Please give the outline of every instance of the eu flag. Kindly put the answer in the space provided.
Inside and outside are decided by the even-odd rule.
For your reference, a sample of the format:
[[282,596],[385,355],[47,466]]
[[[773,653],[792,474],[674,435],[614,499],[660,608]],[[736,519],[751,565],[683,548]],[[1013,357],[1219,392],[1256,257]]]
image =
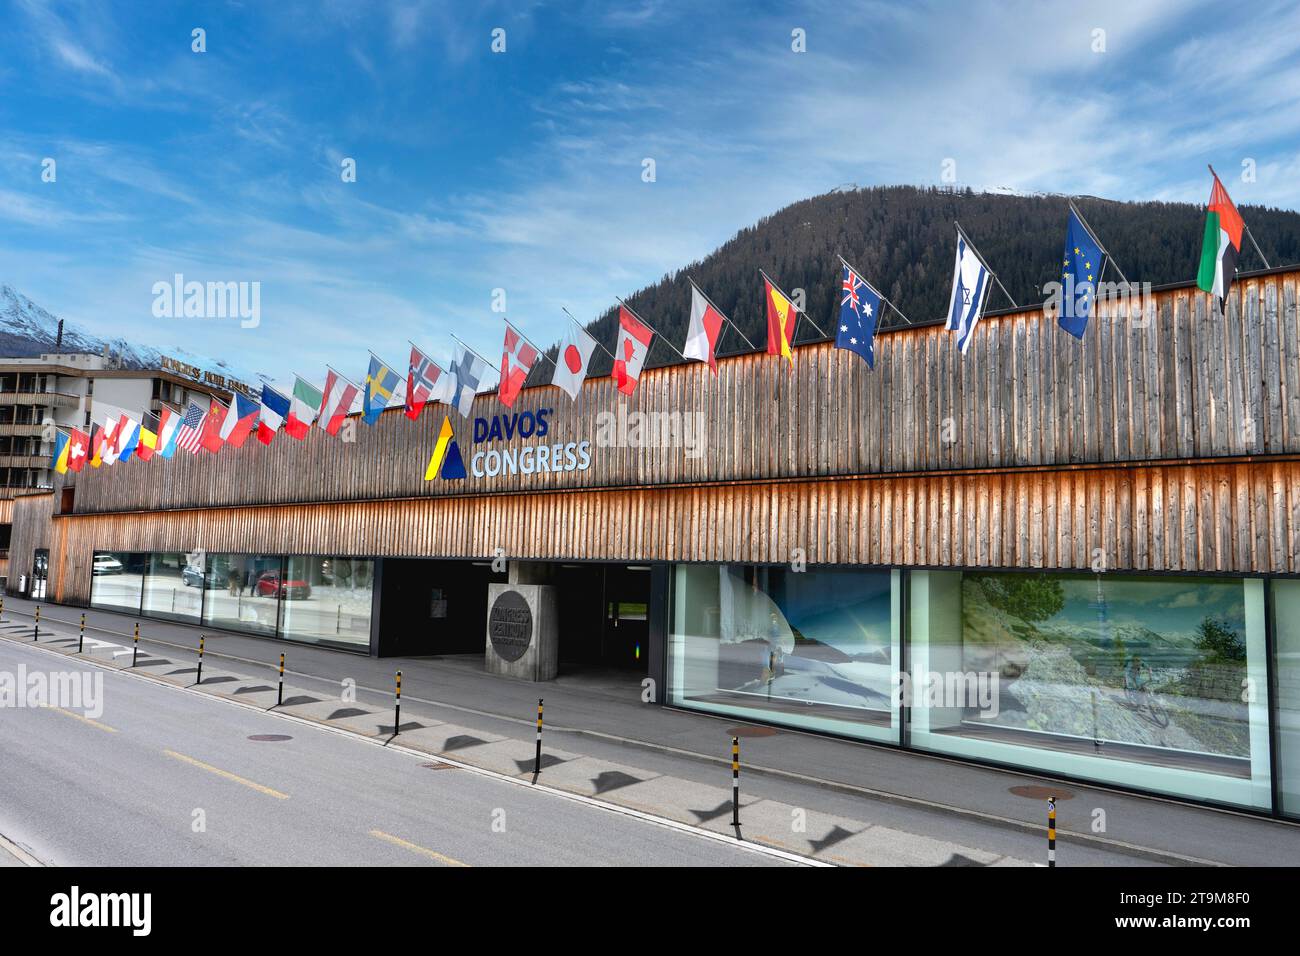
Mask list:
[[881,294],[853,271],[849,266],[845,264],[840,314],[835,346],[855,352],[874,370],[874,337],[877,327],[882,300]]
[[1063,256],[1062,279],[1063,290],[1058,325],[1077,338],[1083,338],[1100,277],[1104,254],[1100,245],[1080,219],[1076,211],[1071,207]]

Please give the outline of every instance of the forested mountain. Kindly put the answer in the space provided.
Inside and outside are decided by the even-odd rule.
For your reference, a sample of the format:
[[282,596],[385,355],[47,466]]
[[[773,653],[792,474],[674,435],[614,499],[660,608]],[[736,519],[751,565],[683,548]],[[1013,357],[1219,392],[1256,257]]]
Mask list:
[[[691,276],[760,350],[767,343],[761,267],[786,291],[805,289],[807,315],[829,334],[833,332],[842,272],[836,254],[842,255],[915,323],[941,318],[947,305],[955,253],[955,219],[1019,304],[1042,300],[1041,285],[1056,278],[1067,224],[1068,200],[1063,196],[978,193],[974,191],[894,186],[836,191],[795,203],[743,230],[710,255],[627,297],[627,302],[677,348],[683,347],[689,322]],[[1158,202],[1132,203],[1078,197],[1076,204],[1130,281],[1155,285],[1195,279],[1205,218],[1204,206]],[[1271,266],[1300,262],[1300,213],[1245,205],[1238,207]],[[616,306],[587,327],[611,351],[617,335]],[[653,366],[682,361],[666,344],[654,344],[648,363]],[[733,330],[726,331],[720,347],[722,355],[749,350]],[[1246,271],[1264,267],[1247,239],[1238,263]],[[607,374],[612,360],[598,349],[590,373]],[[805,319],[799,325],[798,343],[821,337]],[[1010,305],[995,286],[988,302],[991,310]],[[536,381],[549,381],[551,370],[548,363],[539,363]],[[886,326],[901,321],[888,312]],[[1118,276],[1108,268],[1105,278],[1118,281]]]

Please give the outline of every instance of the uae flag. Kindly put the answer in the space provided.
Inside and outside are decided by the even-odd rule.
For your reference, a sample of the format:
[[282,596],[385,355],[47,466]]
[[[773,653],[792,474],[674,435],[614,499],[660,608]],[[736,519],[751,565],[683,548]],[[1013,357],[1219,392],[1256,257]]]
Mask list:
[[1216,174],[1215,176],[1207,214],[1197,282],[1199,288],[1216,296],[1221,300],[1225,298],[1234,276],[1245,224]]
[[619,390],[625,394],[631,395],[636,389],[641,371],[648,353],[653,335],[653,331],[636,319],[626,306],[620,306],[619,322],[620,326],[612,372],[613,377]]
[[683,352],[685,358],[707,362],[716,376],[717,368],[715,351],[725,320],[724,316],[714,307],[698,288],[692,284],[692,307],[688,335]]

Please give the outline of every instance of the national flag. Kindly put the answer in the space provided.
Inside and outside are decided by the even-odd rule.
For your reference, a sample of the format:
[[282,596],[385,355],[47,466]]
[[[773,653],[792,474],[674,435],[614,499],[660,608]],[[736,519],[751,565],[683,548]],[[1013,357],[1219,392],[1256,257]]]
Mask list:
[[204,410],[191,400],[187,406],[185,413],[178,427],[176,442],[176,446],[193,454],[197,454],[202,446],[202,431],[206,416]]
[[506,325],[498,391],[498,398],[507,407],[512,407],[538,357],[538,351],[520,335],[507,320]]
[[1062,275],[1063,291],[1058,325],[1080,340],[1084,335],[1095,296],[1096,286],[1100,279],[1104,253],[1099,243],[1079,217],[1076,211],[1071,207],[1063,255]]
[[575,401],[586,377],[589,360],[597,345],[596,340],[575,322],[571,321],[569,333],[560,346],[555,367],[552,383],[566,392]]
[[255,426],[260,408],[258,403],[237,390],[231,405],[226,411],[219,432],[220,438],[227,444],[236,448],[241,447]]
[[140,423],[125,413],[120,418],[121,424],[119,430],[116,445],[117,461],[121,463],[129,461],[136,449],[139,438],[139,431]]
[[965,354],[970,346],[974,329],[981,317],[988,292],[990,273],[959,228],[957,234],[957,248],[946,330],[958,332],[958,346],[961,353]]
[[625,394],[632,394],[636,389],[642,369],[650,348],[654,332],[632,315],[631,311],[621,304],[619,318],[619,334],[616,346],[612,374],[618,389]]
[[69,431],[68,457],[67,462],[68,469],[75,473],[81,471],[88,459],[90,444],[90,437],[76,428]]
[[387,405],[400,380],[398,373],[372,354],[366,379],[363,400],[363,419],[367,425],[374,425]]
[[94,468],[99,468],[103,463],[102,453],[104,441],[104,431],[101,425],[97,424],[92,424],[90,446],[90,451],[89,464]]
[[184,417],[183,413],[164,405],[159,416],[159,428],[155,454],[164,459],[170,459],[174,454],[177,444],[177,439],[182,421]]
[[798,311],[790,299],[764,276],[766,309],[768,329],[767,346],[767,354],[783,356],[789,363],[789,372],[793,372],[793,357],[792,346],[797,325]]
[[204,418],[200,434],[200,445],[209,452],[216,453],[221,449],[223,442],[221,435],[222,428],[229,410],[224,404],[214,397],[211,399],[208,411]]
[[305,439],[321,408],[323,397],[321,391],[310,383],[296,376],[289,413],[285,423],[285,431],[297,440]]
[[1217,296],[1221,301],[1225,298],[1235,275],[1237,258],[1240,251],[1244,222],[1216,174],[1208,207],[1197,280],[1198,288]]
[[291,404],[290,399],[272,387],[264,384],[261,397],[261,410],[257,430],[257,439],[265,445],[270,444],[289,413]]
[[463,346],[458,359],[451,364],[449,371],[453,384],[450,404],[454,405],[462,416],[468,417],[471,413],[473,401],[483,374],[488,364],[467,347]]
[[56,434],[55,446],[51,461],[51,466],[58,474],[66,474],[68,470],[68,465],[70,437],[60,429]]
[[139,427],[139,437],[135,453],[137,458],[142,461],[148,461],[155,455],[157,444],[157,435],[159,427],[159,417],[150,413],[142,416],[142,420]]
[[356,385],[333,370],[329,368],[323,394],[320,414],[316,424],[332,436],[336,436],[351,410],[359,389]]
[[118,459],[118,440],[122,424],[120,416],[107,415],[102,428],[102,440],[100,448],[101,459],[104,464],[114,465]]
[[411,350],[405,400],[405,413],[412,421],[418,418],[426,402],[450,401],[451,395],[452,377],[419,349],[413,346]]
[[852,268],[845,264],[841,292],[841,302],[835,347],[858,353],[867,363],[870,369],[874,369],[874,339],[884,298],[877,290],[858,275]]
[[713,306],[699,289],[692,285],[692,305],[688,335],[682,355],[687,358],[706,362],[717,375],[716,346],[726,320],[724,316]]

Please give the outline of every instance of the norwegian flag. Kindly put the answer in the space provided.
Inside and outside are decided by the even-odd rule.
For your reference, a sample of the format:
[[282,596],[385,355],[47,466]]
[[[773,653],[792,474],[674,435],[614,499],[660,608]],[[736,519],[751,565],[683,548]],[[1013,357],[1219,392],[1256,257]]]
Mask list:
[[406,392],[405,413],[412,420],[417,419],[426,403],[433,401],[450,402],[450,376],[419,349],[413,346],[411,350]]
[[194,403],[190,402],[178,430],[177,439],[177,446],[194,454],[198,452],[201,446],[202,426],[207,413]]
[[510,324],[506,322],[503,357],[500,371],[501,379],[498,391],[498,397],[504,405],[511,408],[527,378],[529,373],[539,354]]

